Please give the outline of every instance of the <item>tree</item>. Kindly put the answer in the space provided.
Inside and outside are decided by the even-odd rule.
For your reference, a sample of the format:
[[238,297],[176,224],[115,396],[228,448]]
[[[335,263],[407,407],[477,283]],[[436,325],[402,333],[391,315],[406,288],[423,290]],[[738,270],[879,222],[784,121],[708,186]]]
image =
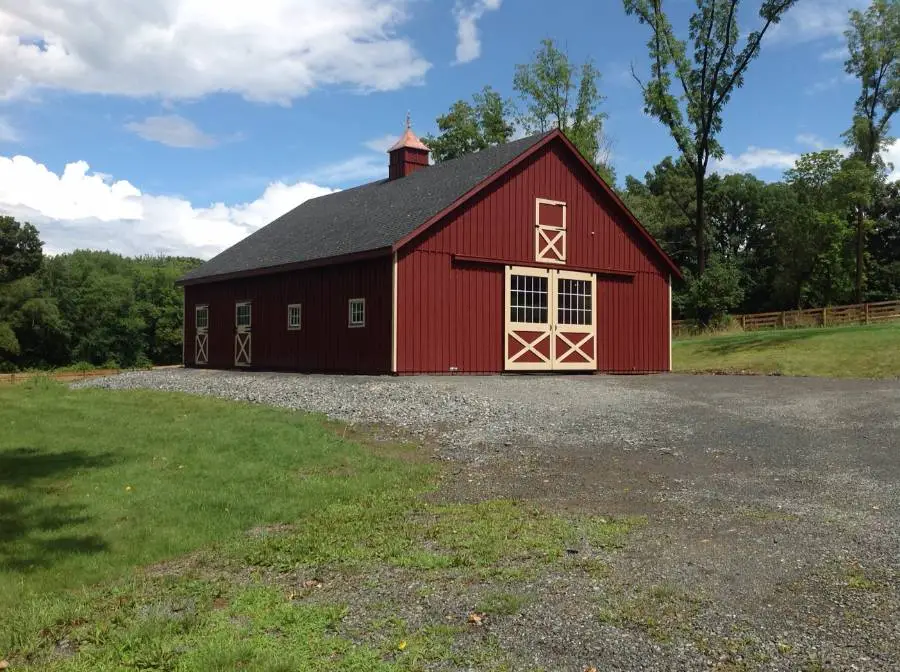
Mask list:
[[[798,0],[764,0],[759,11],[763,24],[761,28],[748,34],[744,48],[737,52],[739,36],[737,17],[740,0],[697,0],[698,9],[689,22],[689,36],[693,43],[693,65],[689,60],[687,42],[677,39],[662,6],[662,0],[623,0],[626,13],[637,16],[639,23],[649,25],[652,34],[648,46],[651,68],[650,79],[646,84],[633,73],[644,93],[645,111],[666,125],[693,174],[696,205],[694,228],[698,275],[705,273],[707,256],[705,198],[706,177],[710,158],[723,156],[723,150],[717,139],[723,124],[722,111],[736,89],[741,87],[748,65],[759,54],[761,41],[771,25],[778,23],[784,14]],[[672,93],[673,79],[678,81],[681,91],[677,97]]]
[[508,142],[513,133],[513,127],[509,120],[511,116],[510,104],[488,85],[481,92],[473,96],[473,104],[463,100],[455,102],[448,113],[438,118],[437,122],[440,133],[436,136],[426,136],[422,139],[431,150],[433,158],[437,162],[448,160],[495,145]]
[[603,140],[603,122],[606,117],[599,109],[604,99],[599,92],[598,84],[600,73],[590,60],[579,66],[570,62],[567,54],[559,49],[552,39],[543,39],[531,63],[516,65],[513,86],[525,108],[519,113],[519,121],[527,133],[536,133],[558,128],[565,134],[608,183],[614,183],[615,177],[608,158],[609,144]]
[[[880,152],[894,140],[888,137],[890,120],[900,107],[900,0],[874,0],[866,11],[852,10],[850,14],[850,27],[845,33],[848,43],[849,57],[845,65],[846,71],[860,80],[861,92],[855,104],[853,123],[850,129],[844,134],[853,149],[854,156],[861,160],[873,173],[873,177],[884,168]],[[863,300],[864,275],[866,240],[865,207],[861,206],[856,209],[856,267],[855,286],[857,303]]]
[[42,258],[42,245],[36,228],[29,223],[21,224],[11,217],[7,216],[0,216],[0,284],[6,283],[31,274],[37,271],[41,264]]

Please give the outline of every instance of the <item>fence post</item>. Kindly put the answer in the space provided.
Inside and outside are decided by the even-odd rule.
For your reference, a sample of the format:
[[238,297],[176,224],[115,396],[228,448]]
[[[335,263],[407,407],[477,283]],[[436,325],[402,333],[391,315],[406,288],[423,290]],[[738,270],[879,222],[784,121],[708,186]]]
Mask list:
[[740,314],[740,322],[742,331],[746,331],[746,315],[742,314],[741,316]]
[[865,325],[869,325],[870,321],[869,312],[869,303],[865,303],[864,305],[865,315]]
[[822,310],[822,325],[823,327],[827,327],[827,307],[823,307]]
[[782,311],[780,316],[781,328],[785,328],[786,324],[785,319],[786,312]]

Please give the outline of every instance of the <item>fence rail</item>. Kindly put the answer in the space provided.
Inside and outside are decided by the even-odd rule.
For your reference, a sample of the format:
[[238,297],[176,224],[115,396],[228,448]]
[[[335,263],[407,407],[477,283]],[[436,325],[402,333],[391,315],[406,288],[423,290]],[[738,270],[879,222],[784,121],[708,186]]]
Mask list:
[[89,378],[121,374],[122,370],[116,369],[99,369],[95,370],[76,371],[56,373],[48,372],[29,372],[0,374],[0,385],[20,383],[38,377],[47,377],[57,381],[70,382]]
[[[795,328],[837,326],[855,324],[871,324],[893,320],[900,320],[900,301],[878,302],[798,310],[736,315],[731,316],[735,324],[739,324],[743,330],[748,331],[770,328]],[[673,331],[676,336],[688,333],[696,327],[692,320],[674,320]]]

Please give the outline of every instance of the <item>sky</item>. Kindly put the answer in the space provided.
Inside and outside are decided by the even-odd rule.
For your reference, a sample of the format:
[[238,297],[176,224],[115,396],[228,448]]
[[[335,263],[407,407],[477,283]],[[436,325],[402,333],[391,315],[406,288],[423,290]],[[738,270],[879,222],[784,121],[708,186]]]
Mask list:
[[[488,84],[512,99],[514,65],[530,61],[542,38],[553,37],[575,63],[590,59],[599,67],[613,161],[621,184],[629,173],[638,177],[676,149],[666,129],[643,113],[641,93],[630,72],[646,75],[647,28],[625,14],[618,0],[105,0],[0,0],[0,212],[37,225],[48,254],[81,248],[102,249],[128,254],[178,254],[208,258],[307,199],[387,176],[387,148],[402,132],[407,111],[419,136],[436,131],[435,117]],[[727,154],[715,167],[721,172],[750,172],[765,180],[778,180],[802,153],[840,145],[840,134],[848,127],[859,84],[843,72],[848,9],[864,6],[866,0],[801,0],[763,42],[761,54],[726,108],[721,141]],[[694,0],[665,1],[677,33],[684,38]],[[740,18],[743,35],[757,25],[760,0],[745,0]]]

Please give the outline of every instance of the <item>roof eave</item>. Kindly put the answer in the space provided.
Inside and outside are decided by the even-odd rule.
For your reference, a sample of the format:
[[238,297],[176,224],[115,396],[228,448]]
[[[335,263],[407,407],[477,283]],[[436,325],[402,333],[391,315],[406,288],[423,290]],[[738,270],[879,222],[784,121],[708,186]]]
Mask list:
[[213,283],[229,280],[277,274],[287,272],[368,260],[391,255],[392,247],[382,247],[375,249],[299,262],[295,262],[273,266],[256,268],[193,278],[180,278],[175,282],[175,286],[188,286]]

